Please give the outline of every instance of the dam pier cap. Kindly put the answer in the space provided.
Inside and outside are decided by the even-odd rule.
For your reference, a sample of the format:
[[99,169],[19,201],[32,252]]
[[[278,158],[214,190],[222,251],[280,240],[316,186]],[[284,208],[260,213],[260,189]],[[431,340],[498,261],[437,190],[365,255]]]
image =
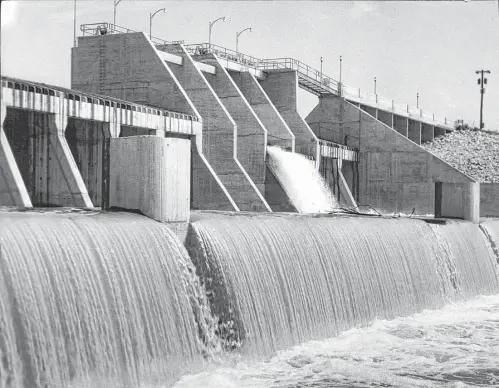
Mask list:
[[[356,209],[366,204],[383,213],[434,214],[444,217],[460,217],[478,222],[480,211],[476,201],[480,199],[478,183],[419,146],[422,141],[430,141],[454,129],[449,120],[436,120],[435,115],[343,84],[298,60],[290,58],[261,59],[212,44],[187,44],[171,42],[108,23],[83,24],[77,46],[72,49],[71,90],[2,76],[2,169],[1,206],[39,206],[114,207],[140,211],[164,222],[185,222],[190,210],[253,211],[262,212],[293,210],[286,188],[268,166],[267,146],[275,146],[306,156],[320,174],[340,206]],[[297,100],[298,87],[319,97],[318,105],[304,118],[298,113]],[[131,139],[138,136],[152,139]]]

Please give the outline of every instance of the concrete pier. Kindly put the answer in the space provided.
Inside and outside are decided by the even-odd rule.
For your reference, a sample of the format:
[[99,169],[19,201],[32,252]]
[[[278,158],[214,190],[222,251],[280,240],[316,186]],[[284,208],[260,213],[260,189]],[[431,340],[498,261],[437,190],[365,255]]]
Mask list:
[[65,138],[64,133],[67,123],[67,116],[21,109],[7,108],[7,113],[3,128],[7,139],[11,146],[18,167],[33,205],[38,206],[72,206],[86,208],[93,207],[83,180]]
[[110,140],[110,159],[109,206],[124,209],[139,211],[145,215],[161,222],[185,222],[189,220],[190,206],[190,186],[191,182],[190,171],[190,143],[189,139],[169,138],[163,138],[155,136],[137,136],[124,138],[114,138]]
[[298,79],[297,72],[288,70],[269,70],[265,79],[259,81],[263,89],[281,115],[288,126],[295,136],[295,151],[313,158],[317,161],[319,157],[319,150],[317,137],[305,121],[299,114],[297,110],[297,101]]
[[[260,191],[239,161],[237,155],[237,125],[204,75],[181,45],[166,45],[163,49],[182,58],[182,65],[169,63],[169,66],[178,81],[196,107],[203,120],[203,153],[239,210],[250,211],[271,211]],[[222,209],[217,207],[218,211]]]
[[12,206],[24,208],[32,207],[32,203],[17,164],[8,140],[4,131],[4,122],[7,115],[7,108],[2,102],[1,106],[0,127],[0,206]]
[[[346,136],[350,146],[359,149],[359,202],[388,213],[406,213],[425,214],[433,214],[435,209],[435,188],[433,182],[438,181],[452,183],[471,183],[475,181],[425,150],[406,137],[340,97],[331,95],[321,97],[319,103],[306,119],[313,128],[321,127],[321,136],[334,138]],[[400,128],[407,126],[407,118],[397,119]],[[328,132],[324,128],[331,128]]]
[[455,183],[435,182],[435,217],[440,218],[461,218],[475,223],[479,223],[480,213],[480,184],[476,182],[466,183]]
[[267,143],[271,145],[276,145],[289,150],[294,151],[295,147],[295,137],[283,118],[263,89],[254,75],[247,71],[241,72],[229,71],[229,73],[253,110],[266,128],[267,132]]
[[265,178],[265,163],[266,155],[267,133],[266,129],[252,108],[227,71],[221,64],[219,59],[212,54],[192,56],[195,61],[213,66],[216,69],[214,75],[205,71],[204,75],[220,100],[236,124],[237,128],[236,136],[237,152],[237,158],[248,174],[262,196],[262,202],[269,212],[270,208],[263,197]]

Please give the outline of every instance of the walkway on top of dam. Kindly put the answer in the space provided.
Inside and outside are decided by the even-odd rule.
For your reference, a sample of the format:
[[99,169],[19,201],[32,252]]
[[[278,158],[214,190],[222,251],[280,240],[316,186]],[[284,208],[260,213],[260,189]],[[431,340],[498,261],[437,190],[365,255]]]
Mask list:
[[[265,78],[264,70],[293,70],[297,72],[299,86],[303,89],[318,96],[329,94],[338,95],[361,107],[365,106],[424,123],[450,131],[454,129],[453,121],[446,118],[438,119],[434,114],[410,106],[375,94],[366,92],[354,87],[341,83],[318,70],[296,59],[290,58],[284,58],[262,59],[209,43],[183,45],[190,54],[204,54],[211,53],[226,60],[225,65],[229,70],[240,71],[249,71],[258,78]],[[102,23],[82,24],[80,28],[84,36],[89,35],[132,33],[136,31],[109,23],[101,22]],[[184,44],[184,41],[175,41],[171,42],[151,36],[150,40],[154,45],[159,46],[170,44]],[[180,64],[182,59],[172,54],[165,53],[163,60]],[[198,68],[202,71],[214,74],[216,70],[211,66],[197,62]]]
[[2,98],[2,104],[8,107],[38,111],[49,113],[62,114],[68,117],[114,123],[129,126],[139,127],[184,135],[195,135],[199,121],[199,117],[147,105],[139,104],[107,96],[74,90],[52,85],[19,79],[1,75],[2,88],[1,92]]

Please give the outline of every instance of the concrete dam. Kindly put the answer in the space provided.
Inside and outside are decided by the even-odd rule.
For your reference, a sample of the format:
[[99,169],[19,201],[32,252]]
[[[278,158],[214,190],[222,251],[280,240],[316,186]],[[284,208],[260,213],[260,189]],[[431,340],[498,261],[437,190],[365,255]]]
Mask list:
[[[390,387],[439,386],[453,382],[490,387],[499,383],[497,366],[499,298],[499,208],[477,182],[419,146],[454,129],[447,120],[435,121],[435,116],[355,91],[294,59],[259,59],[211,45],[172,43],[107,23],[84,25],[76,47],[72,49],[72,89],[2,76],[2,102],[0,162],[0,387],[261,387]],[[319,96],[319,103],[306,118],[299,117],[296,91],[300,87]],[[484,214],[480,201],[490,203]]]

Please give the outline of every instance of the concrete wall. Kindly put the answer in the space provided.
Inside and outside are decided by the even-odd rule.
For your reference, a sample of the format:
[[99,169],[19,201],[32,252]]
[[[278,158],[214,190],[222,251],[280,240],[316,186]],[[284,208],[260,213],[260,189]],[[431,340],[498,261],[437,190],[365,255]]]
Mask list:
[[289,150],[294,151],[295,137],[290,129],[255,77],[248,72],[237,72],[231,71],[229,73],[253,110],[261,121],[267,130],[267,141],[269,145],[276,145]]
[[110,165],[109,206],[138,211],[160,222],[188,222],[190,209],[190,143],[189,139],[163,138],[152,136],[136,136],[125,138],[114,138],[110,140]]
[[7,107],[3,104],[1,105],[0,128],[0,206],[32,207],[32,203],[13,154],[8,140],[4,131],[4,122],[7,115]]
[[461,218],[475,223],[479,223],[480,211],[480,185],[478,182],[468,183],[458,183],[436,182],[435,193],[435,217],[441,218],[439,217]]
[[[234,202],[241,211],[271,211],[260,190],[259,190],[237,158],[237,125],[201,71],[197,68],[192,59],[180,45],[167,45],[164,49],[182,57],[183,65],[168,64],[174,75],[195,106],[203,120],[203,135],[202,152]],[[210,179],[213,184],[202,184],[202,188],[214,187],[215,182],[209,175],[203,176],[202,181]],[[201,177],[203,173],[207,171],[205,167],[199,166],[197,176]],[[211,203],[216,203],[217,199],[213,191]],[[226,206],[227,199],[222,198],[220,206]],[[200,207],[204,205],[200,201],[196,201]],[[210,209],[205,206],[198,209]],[[194,183],[194,190],[199,190]]]
[[272,172],[270,168],[267,165],[265,188],[265,197],[267,201],[271,207],[273,211],[278,212],[298,212],[291,202],[287,194],[279,181]]
[[397,115],[393,115],[393,127],[397,132],[406,137],[408,137],[409,123],[409,119],[406,117],[401,116]]
[[[210,106],[203,103],[203,92],[205,81],[199,82],[199,78],[192,69],[192,61],[185,61],[185,65],[188,82],[195,88],[196,83],[203,85],[200,90],[200,97],[197,101],[205,114],[201,116],[186,92],[169,67],[160,56],[159,52],[143,33],[133,33],[79,38],[78,47],[72,49],[72,87],[80,90],[103,94],[136,102],[140,102],[197,116],[209,120],[206,127],[209,131],[213,126],[212,116],[219,114],[217,108],[212,114],[206,114]],[[195,206],[200,209],[226,209],[228,203],[233,203],[232,198],[227,198],[228,193],[210,164],[212,160],[203,156],[203,129],[205,122],[194,123],[195,142],[198,147],[197,153],[200,157],[193,158],[192,165],[194,178],[192,195]],[[139,133],[130,127],[123,127],[123,135],[138,135]],[[237,181],[245,188],[244,176]],[[236,165],[233,169],[241,173]],[[230,152],[232,145],[226,145]],[[183,75],[184,71],[176,72]],[[222,119],[219,124],[224,125]],[[234,123],[230,123],[232,129]],[[194,77],[191,82],[192,73]]]
[[103,201],[108,199],[103,197],[104,180],[108,178],[106,162],[107,164],[109,149],[109,144],[107,140],[111,137],[108,123],[70,118],[66,129],[65,136],[88,192],[90,198],[94,206],[105,207]]
[[242,93],[236,85],[232,78],[214,55],[210,54],[206,55],[192,56],[195,61],[214,66],[216,74],[203,73],[205,77],[230,115],[237,125],[236,139],[237,149],[236,155],[238,160],[242,165],[256,186],[260,193],[264,194],[265,186],[265,168],[267,136],[267,131],[263,124],[253,110]]
[[295,151],[312,157],[317,161],[319,157],[319,149],[316,135],[297,111],[297,100],[298,80],[297,71],[287,70],[266,70],[267,75],[265,79],[259,81],[263,89],[281,115],[288,126],[295,136]]
[[322,97],[319,103],[306,119],[324,128],[329,127],[348,137],[350,146],[359,149],[360,156],[359,167],[359,204],[368,204],[382,211],[389,213],[396,212],[411,213],[415,207],[415,214],[434,214],[434,206],[435,192],[434,182],[472,183],[474,180],[457,170],[386,125],[349,103],[338,97],[330,95]]
[[499,217],[499,183],[480,183],[480,217]]
[[417,121],[409,119],[408,132],[408,138],[414,142],[419,145],[421,144],[421,140],[422,134],[421,136],[422,127],[422,123],[419,121]]
[[179,86],[169,68],[159,56],[156,49],[142,32],[136,33],[78,37],[78,47],[72,49],[71,88],[79,90],[101,94],[133,102],[146,104],[197,116],[197,112],[190,102],[184,90]]
[[65,138],[64,134],[67,124],[64,116],[14,108],[7,108],[7,113],[3,128],[25,185],[31,199],[32,204],[36,206],[64,206],[88,208],[93,207],[83,180]]
[[435,127],[431,125],[423,123],[422,122],[421,135],[421,142],[433,142],[435,134],[434,135],[434,131]]

